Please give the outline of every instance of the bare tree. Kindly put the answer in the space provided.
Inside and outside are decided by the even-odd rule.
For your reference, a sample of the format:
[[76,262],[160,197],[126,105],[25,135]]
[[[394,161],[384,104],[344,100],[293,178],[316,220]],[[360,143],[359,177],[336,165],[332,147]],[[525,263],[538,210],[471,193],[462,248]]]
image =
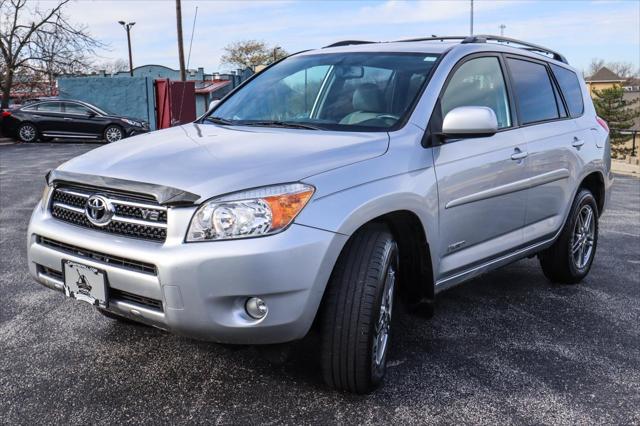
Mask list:
[[629,62],[615,61],[610,61],[608,62],[603,59],[597,58],[593,58],[589,64],[587,72],[587,76],[591,76],[600,70],[601,68],[606,67],[619,76],[624,79],[630,78],[638,75],[638,70],[635,70],[633,64]]
[[225,53],[221,59],[221,63],[243,68],[249,68],[254,70],[256,66],[268,64],[287,56],[289,54],[280,47],[269,47],[265,42],[256,40],[245,40],[232,43],[224,48]]
[[51,81],[58,72],[72,72],[78,68],[86,68],[89,62],[88,55],[94,53],[95,49],[105,46],[90,35],[85,26],[72,24],[63,13],[63,9],[70,0],[59,0],[53,8],[42,9],[39,3],[34,6],[26,0],[0,0],[0,66],[0,89],[2,96],[2,108],[8,107],[11,90],[16,76],[21,73],[26,77],[32,75],[43,75]]
[[129,65],[127,59],[119,58],[114,60],[100,62],[93,64],[91,68],[93,72],[94,71],[104,71],[108,74],[112,75],[121,72],[129,72]]

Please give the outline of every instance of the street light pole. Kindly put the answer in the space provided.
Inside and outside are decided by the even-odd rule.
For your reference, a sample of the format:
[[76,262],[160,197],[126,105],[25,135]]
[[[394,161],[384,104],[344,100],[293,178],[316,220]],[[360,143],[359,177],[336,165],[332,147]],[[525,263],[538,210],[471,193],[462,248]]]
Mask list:
[[504,36],[504,31],[506,27],[506,25],[504,24],[502,24],[499,26],[500,30],[500,35],[503,36]]
[[474,31],[473,26],[474,28],[474,0],[470,0],[470,35],[473,36]]
[[126,31],[127,35],[128,48],[129,64],[129,68],[130,76],[133,76],[132,52],[131,46],[130,31],[131,27],[136,24],[133,22],[125,23],[125,21],[118,21],[119,24],[123,26],[123,27]]
[[182,24],[181,0],[176,0],[176,12],[177,28],[178,50],[179,61],[180,71],[180,81],[186,81],[186,73],[184,55],[183,37]]

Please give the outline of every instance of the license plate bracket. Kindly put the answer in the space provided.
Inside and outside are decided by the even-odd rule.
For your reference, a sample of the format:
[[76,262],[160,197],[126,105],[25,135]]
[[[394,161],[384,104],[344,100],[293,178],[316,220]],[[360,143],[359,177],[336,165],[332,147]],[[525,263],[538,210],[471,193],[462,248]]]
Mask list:
[[106,272],[96,268],[69,260],[63,260],[62,264],[64,276],[64,291],[66,296],[78,300],[86,302],[92,305],[104,308],[108,308],[107,287]]

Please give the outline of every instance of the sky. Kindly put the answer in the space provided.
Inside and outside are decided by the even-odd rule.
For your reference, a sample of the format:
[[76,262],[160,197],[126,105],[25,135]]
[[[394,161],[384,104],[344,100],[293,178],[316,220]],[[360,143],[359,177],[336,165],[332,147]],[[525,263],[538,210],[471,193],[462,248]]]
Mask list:
[[[254,0],[250,1],[182,0],[185,56],[188,52],[196,7],[197,15],[189,68],[204,67],[206,72],[223,71],[227,69],[219,63],[225,44],[244,39],[256,39],[282,47],[289,52],[318,48],[339,40],[356,39],[382,41],[432,35],[465,35],[469,33],[470,0],[422,1],[367,1],[363,0],[287,1]],[[633,63],[637,70],[640,66],[640,0],[559,1],[553,0],[528,1],[524,0],[474,0],[474,34],[500,34],[500,24],[506,25],[504,35],[543,45],[563,53],[572,65],[581,70],[586,69],[593,58]],[[134,66],[155,63],[178,69],[175,11],[175,0],[76,0],[65,9],[73,22],[86,24],[93,36],[106,43],[108,48],[99,52],[102,60],[127,59],[126,33],[117,21],[137,22],[131,30]],[[40,0],[40,7],[51,6],[50,0]]]

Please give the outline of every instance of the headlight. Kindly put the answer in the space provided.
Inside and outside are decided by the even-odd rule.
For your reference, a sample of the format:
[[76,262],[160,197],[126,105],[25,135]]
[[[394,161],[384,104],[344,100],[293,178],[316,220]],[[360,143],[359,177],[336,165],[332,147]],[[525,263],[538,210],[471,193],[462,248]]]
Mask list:
[[314,192],[314,187],[300,183],[293,183],[266,187],[235,193],[210,200],[201,205],[193,216],[186,238],[187,242],[233,239],[268,235],[276,233],[284,229],[292,222],[309,200]]
[[124,118],[121,119],[121,120],[126,123],[130,125],[138,127],[142,127],[142,124],[139,122],[132,120]]

